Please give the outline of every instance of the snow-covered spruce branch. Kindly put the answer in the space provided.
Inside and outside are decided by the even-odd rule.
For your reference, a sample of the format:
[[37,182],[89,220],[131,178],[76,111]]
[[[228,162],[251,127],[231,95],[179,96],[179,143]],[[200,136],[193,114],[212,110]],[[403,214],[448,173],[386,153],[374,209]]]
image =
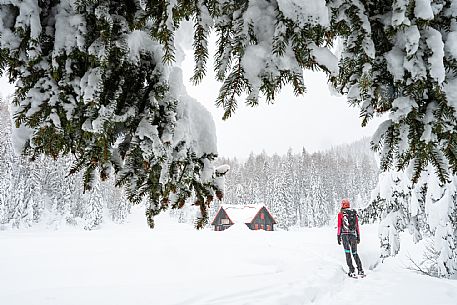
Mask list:
[[400,233],[408,230],[416,243],[426,237],[429,241],[423,254],[424,261],[418,263],[423,270],[427,270],[435,276],[444,277],[450,277],[457,272],[457,253],[456,249],[457,227],[457,176],[452,176],[450,182],[442,184],[439,177],[434,171],[432,165],[429,165],[416,184],[412,184],[407,172],[392,170],[380,174],[378,184],[372,193],[371,203],[362,212],[363,221],[379,221],[379,235],[381,243],[381,254],[383,258],[395,255],[400,251],[401,244]]
[[[149,225],[154,226],[153,217],[170,206],[182,206],[173,201],[185,201],[193,192],[206,203],[223,193],[212,163],[216,156],[216,145],[213,121],[209,112],[188,96],[184,89],[180,70],[170,64],[174,58],[174,33],[180,21],[193,14],[192,7],[169,1],[40,1],[30,0],[22,1],[0,1],[1,59],[2,72],[7,69],[12,81],[18,81],[14,102],[16,108],[14,114],[20,135],[17,139],[23,153],[34,156],[44,154],[57,158],[70,153],[77,156],[72,171],[84,170],[84,190],[93,189],[97,171],[102,180],[114,173],[117,185],[123,185],[130,199],[136,203],[146,196],[150,202],[146,213]],[[177,182],[183,174],[177,164],[188,164],[183,181]],[[206,212],[206,205],[202,206],[202,213]]]

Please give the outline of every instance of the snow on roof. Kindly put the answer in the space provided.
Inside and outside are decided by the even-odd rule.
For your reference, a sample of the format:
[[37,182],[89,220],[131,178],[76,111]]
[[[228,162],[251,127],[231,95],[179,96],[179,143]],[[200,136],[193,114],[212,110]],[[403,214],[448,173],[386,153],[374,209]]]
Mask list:
[[232,222],[235,223],[250,223],[259,211],[264,206],[263,204],[247,205],[231,205],[225,204],[220,207],[223,208]]

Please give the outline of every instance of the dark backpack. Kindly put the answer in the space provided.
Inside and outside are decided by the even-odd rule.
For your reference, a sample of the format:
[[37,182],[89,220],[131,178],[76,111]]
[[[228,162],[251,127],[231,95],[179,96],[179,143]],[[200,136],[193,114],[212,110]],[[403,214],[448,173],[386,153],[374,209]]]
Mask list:
[[343,210],[343,230],[355,232],[356,230],[356,218],[357,214],[355,210],[348,209],[344,209],[346,210]]

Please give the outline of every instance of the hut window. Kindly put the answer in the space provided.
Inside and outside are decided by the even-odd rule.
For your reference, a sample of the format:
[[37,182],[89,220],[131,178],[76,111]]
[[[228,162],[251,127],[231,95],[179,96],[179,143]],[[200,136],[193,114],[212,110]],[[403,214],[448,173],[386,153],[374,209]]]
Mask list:
[[267,231],[271,231],[271,225],[266,225]]
[[221,220],[221,224],[224,225],[228,225],[229,223],[229,219],[225,218],[222,218]]
[[265,218],[264,213],[261,213],[260,216],[260,217],[263,221]]
[[258,230],[259,228],[259,224],[256,223],[255,226],[255,230]]

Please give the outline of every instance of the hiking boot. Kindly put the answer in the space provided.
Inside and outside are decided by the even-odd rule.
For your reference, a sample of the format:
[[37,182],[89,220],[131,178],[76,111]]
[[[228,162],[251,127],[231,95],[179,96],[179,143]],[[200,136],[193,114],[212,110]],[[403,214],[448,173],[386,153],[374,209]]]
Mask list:
[[364,271],[363,270],[359,270],[358,272],[358,276],[365,276]]
[[348,272],[348,276],[354,278],[358,277],[357,276],[355,272],[353,270],[352,272]]

